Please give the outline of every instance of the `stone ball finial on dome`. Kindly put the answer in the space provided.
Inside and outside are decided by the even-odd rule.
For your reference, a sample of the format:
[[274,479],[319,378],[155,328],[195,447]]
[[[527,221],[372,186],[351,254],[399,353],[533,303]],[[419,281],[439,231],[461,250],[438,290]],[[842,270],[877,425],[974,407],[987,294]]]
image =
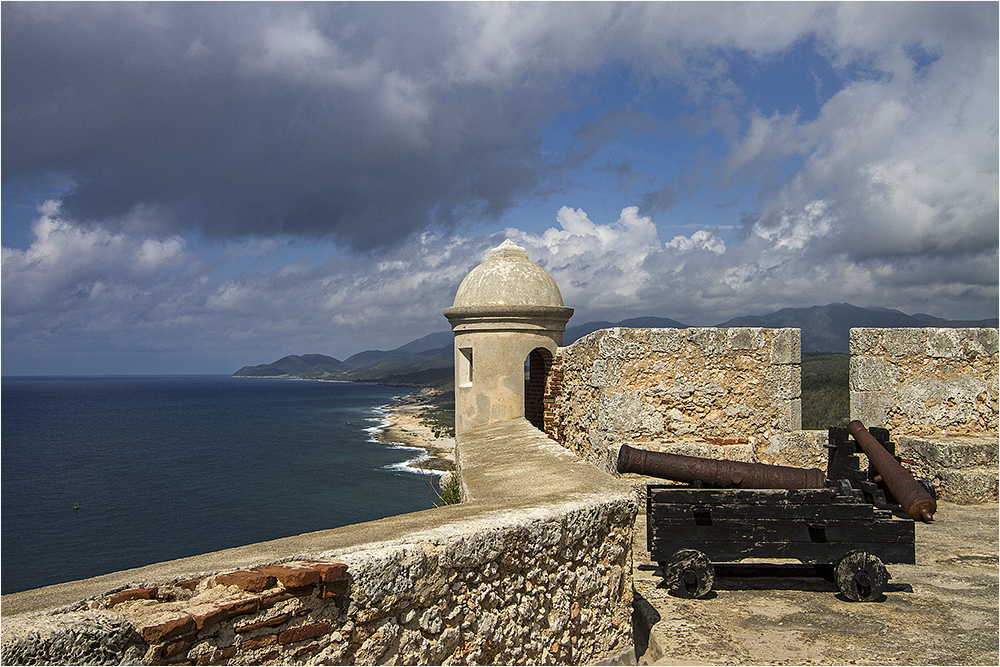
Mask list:
[[473,269],[461,282],[454,301],[454,307],[497,306],[538,306],[563,307],[563,300],[556,282],[547,271],[530,260],[526,250],[507,239],[499,246],[490,251],[488,259]]
[[489,259],[502,258],[522,258],[528,261],[528,254],[526,249],[515,244],[508,238],[499,246],[491,250],[489,254]]

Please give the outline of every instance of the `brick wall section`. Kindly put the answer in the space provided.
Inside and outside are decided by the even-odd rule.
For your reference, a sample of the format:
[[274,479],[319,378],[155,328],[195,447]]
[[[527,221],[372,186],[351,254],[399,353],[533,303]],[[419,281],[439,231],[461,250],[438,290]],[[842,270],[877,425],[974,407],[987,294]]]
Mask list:
[[615,328],[597,331],[560,350],[549,389],[552,402],[545,424],[548,434],[576,454],[606,470],[613,470],[618,448],[622,443],[653,449],[699,456],[749,461],[784,462],[782,451],[801,427],[800,333],[799,329],[727,328],[649,329]]
[[998,330],[989,328],[969,329],[924,328],[920,329],[889,329],[851,328],[850,391],[851,417],[862,421],[868,426],[884,426],[895,436],[945,436],[998,435]]

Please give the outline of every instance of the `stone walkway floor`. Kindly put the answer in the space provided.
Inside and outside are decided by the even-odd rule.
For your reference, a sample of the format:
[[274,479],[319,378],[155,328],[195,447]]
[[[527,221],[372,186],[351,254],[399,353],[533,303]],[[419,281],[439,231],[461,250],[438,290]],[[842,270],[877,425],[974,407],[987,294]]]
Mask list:
[[651,563],[646,548],[644,514],[638,518],[634,548],[638,663],[642,665],[752,665],[775,664],[818,665],[998,665],[998,504],[964,506],[940,502],[933,524],[916,523],[916,565],[886,564],[891,578],[883,601],[854,604],[841,596],[835,584],[803,572],[764,577],[716,577],[714,588],[705,599],[693,600],[673,597],[662,587],[659,567]]

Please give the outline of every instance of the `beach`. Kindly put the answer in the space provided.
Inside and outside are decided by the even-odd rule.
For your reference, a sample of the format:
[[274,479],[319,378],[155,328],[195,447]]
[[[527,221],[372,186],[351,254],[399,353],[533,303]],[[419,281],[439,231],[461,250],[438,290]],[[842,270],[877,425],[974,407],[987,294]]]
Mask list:
[[395,403],[384,407],[385,419],[388,423],[381,427],[376,437],[379,442],[423,449],[427,454],[427,458],[407,464],[412,468],[441,473],[453,470],[455,461],[455,438],[437,436],[427,414],[439,408],[434,401],[435,394],[430,390],[423,391],[402,397]]

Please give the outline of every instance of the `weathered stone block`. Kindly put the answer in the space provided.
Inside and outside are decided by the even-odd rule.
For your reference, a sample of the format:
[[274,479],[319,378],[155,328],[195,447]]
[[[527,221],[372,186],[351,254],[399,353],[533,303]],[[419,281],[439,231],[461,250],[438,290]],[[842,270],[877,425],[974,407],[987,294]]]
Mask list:
[[923,355],[927,344],[926,329],[894,329],[889,333],[882,333],[882,346],[886,355],[893,357],[903,357]]
[[601,397],[597,425],[598,430],[613,432],[635,432],[662,433],[664,426],[663,415],[642,401],[642,392],[637,391],[618,394],[605,395]]
[[976,355],[990,357],[998,354],[998,329],[994,328],[971,329],[968,339],[969,350]]
[[762,350],[766,342],[766,337],[763,329],[755,327],[736,327],[726,329],[727,346],[728,350],[744,351]]
[[899,380],[899,369],[893,364],[882,357],[858,356],[852,356],[850,360],[849,380],[851,391],[877,391],[882,392],[894,389]]
[[885,393],[874,391],[857,391],[852,388],[850,392],[850,419],[855,420],[861,420],[867,427],[876,426],[885,426],[888,408],[890,404]]
[[788,400],[799,398],[801,394],[801,378],[800,367],[795,365],[774,365],[766,368],[765,378],[768,383],[768,391],[775,399]]
[[936,328],[934,329],[926,329],[927,335],[927,340],[926,355],[933,358],[938,358],[945,359],[958,357],[964,355],[964,350],[960,342],[960,337],[965,330],[953,329]]
[[782,328],[774,332],[771,344],[770,355],[770,362],[773,364],[801,364],[801,330],[796,328]]
[[651,329],[649,335],[649,348],[650,352],[661,354],[674,354],[678,352],[682,349],[684,343],[683,330],[675,329]]
[[850,336],[849,351],[852,356],[859,355],[875,354],[879,351],[881,344],[881,329],[867,328],[850,328]]
[[974,504],[988,502],[996,502],[998,495],[998,484],[997,467],[983,469],[947,470],[941,471],[936,480],[935,486],[941,499],[960,504]]
[[727,339],[728,335],[725,329],[715,328],[689,328],[684,330],[687,340],[701,348],[701,354],[711,355],[724,354],[727,348]]

